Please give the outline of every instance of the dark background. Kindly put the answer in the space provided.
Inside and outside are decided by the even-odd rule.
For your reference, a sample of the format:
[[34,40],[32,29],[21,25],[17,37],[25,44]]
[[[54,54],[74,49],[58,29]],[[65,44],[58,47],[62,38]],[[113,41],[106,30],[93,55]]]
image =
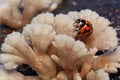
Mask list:
[[[115,28],[116,29],[118,38],[120,38],[120,0],[63,0],[63,1],[55,11],[52,12],[55,14],[63,13],[65,14],[69,12],[70,11],[79,11],[83,9],[90,9],[95,11],[101,16],[108,18],[111,22],[111,26]],[[5,26],[6,25],[1,25],[0,28],[0,44],[2,43],[4,38],[7,34],[12,32],[14,30],[12,29],[11,29]],[[38,75],[33,71],[32,71],[30,67],[26,65],[22,65],[20,66],[16,69],[26,75]],[[120,77],[120,69],[118,69],[118,73],[114,74],[110,74],[110,76],[111,80],[120,80],[119,75]]]

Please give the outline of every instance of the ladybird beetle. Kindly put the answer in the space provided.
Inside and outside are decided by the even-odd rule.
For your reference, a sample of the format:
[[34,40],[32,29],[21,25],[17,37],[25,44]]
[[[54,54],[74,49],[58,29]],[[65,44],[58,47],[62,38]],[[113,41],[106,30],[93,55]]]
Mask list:
[[92,24],[87,20],[81,19],[77,19],[74,24],[73,26],[77,29],[74,30],[77,31],[77,35],[79,35],[83,37],[86,37],[92,34],[93,30]]

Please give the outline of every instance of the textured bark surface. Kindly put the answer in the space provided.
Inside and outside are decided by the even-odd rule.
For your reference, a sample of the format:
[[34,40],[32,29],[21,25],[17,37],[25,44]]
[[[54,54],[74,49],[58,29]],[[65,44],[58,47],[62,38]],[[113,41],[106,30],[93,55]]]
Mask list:
[[[118,38],[120,39],[120,0],[63,0],[63,3],[52,13],[56,14],[63,13],[68,13],[70,11],[79,11],[83,9],[90,9],[95,11],[102,16],[108,18],[111,22],[111,26],[112,26],[116,29]],[[4,42],[3,41],[7,34],[11,33],[11,32],[15,30],[10,28],[9,28],[3,25],[1,25],[0,28],[0,44]],[[26,75],[37,75],[34,71],[30,70],[32,69],[25,65],[22,65],[22,67],[19,67],[16,69]],[[119,75],[120,77],[120,69],[118,69],[118,73],[114,74],[110,74],[110,76],[111,80],[120,80]],[[119,39],[119,43],[120,45],[120,41]]]

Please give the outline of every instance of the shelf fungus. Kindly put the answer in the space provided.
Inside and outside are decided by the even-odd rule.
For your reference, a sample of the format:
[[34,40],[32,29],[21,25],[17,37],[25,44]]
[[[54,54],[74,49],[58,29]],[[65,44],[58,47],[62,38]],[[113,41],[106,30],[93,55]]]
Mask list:
[[58,5],[63,0],[33,0],[35,1],[31,0],[1,0],[0,3],[0,24],[2,24],[6,25],[11,28],[15,29],[19,29],[24,27],[26,24],[30,23],[31,19],[38,14],[42,12],[50,12],[56,9]]
[[[110,80],[109,75],[109,73],[117,73],[117,68],[120,68],[120,58],[119,60],[120,54],[120,48],[119,46],[117,47],[118,40],[116,35],[116,31],[110,26],[109,27],[110,22],[106,19],[105,18],[100,16],[95,12],[88,9],[79,12],[75,11],[70,12],[67,14],[59,14],[55,16],[51,13],[43,13],[33,18],[30,24],[28,24],[23,28],[23,32],[22,33],[18,32],[14,32],[10,34],[8,34],[4,41],[4,42],[1,47],[0,62],[2,63],[2,67],[0,69],[0,78],[2,78],[2,80],[16,80],[17,77],[22,80]],[[24,76],[24,75],[20,73],[15,71],[15,68],[21,64],[26,64],[30,66],[33,70],[35,70],[38,75],[39,76]],[[81,31],[80,29],[86,30],[86,26],[88,28],[90,23],[92,24],[93,32],[89,36],[82,38],[76,31]],[[109,50],[103,54],[100,55],[96,55],[96,53],[101,50]],[[74,24],[75,22],[78,23],[77,30]],[[89,23],[88,25],[87,21],[91,22]],[[115,49],[116,47],[116,50],[112,50]]]

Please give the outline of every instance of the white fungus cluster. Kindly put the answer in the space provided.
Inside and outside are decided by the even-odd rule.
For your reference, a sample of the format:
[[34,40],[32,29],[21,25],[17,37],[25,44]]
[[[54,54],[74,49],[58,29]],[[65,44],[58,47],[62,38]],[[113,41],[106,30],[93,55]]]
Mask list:
[[[117,72],[117,68],[120,68],[120,59],[118,59],[120,56],[120,47],[117,48],[115,52],[110,51],[104,54],[99,56],[95,56],[96,52],[100,50],[108,50],[113,49],[117,47],[117,42],[118,40],[116,36],[116,32],[113,28],[109,26],[110,22],[106,19],[105,18],[100,16],[95,12],[88,9],[79,12],[75,11],[72,11],[67,14],[59,14],[55,16],[51,13],[43,13],[34,18],[31,22],[31,23],[25,26],[22,33],[16,32],[14,32],[8,35],[5,40],[1,47],[2,53],[1,55],[0,53],[0,62],[4,65],[4,69],[0,70],[4,73],[2,74],[0,71],[0,77],[2,77],[2,80],[5,80],[4,77],[12,73],[12,74],[17,74],[13,76],[13,75],[6,77],[10,80],[16,80],[14,76],[19,78],[22,80],[84,80],[82,79],[89,80],[110,80],[109,77],[108,73],[115,73]],[[75,28],[73,25],[76,19],[80,18],[87,20],[88,20],[92,23],[93,27],[93,33],[82,41],[81,42],[78,38],[76,41],[75,36],[77,36],[76,32],[74,32]],[[17,72],[10,72],[6,70],[12,70],[16,68],[19,64],[23,64],[23,63],[29,65],[32,69],[36,71],[38,75],[37,77],[29,76],[25,76]]]

